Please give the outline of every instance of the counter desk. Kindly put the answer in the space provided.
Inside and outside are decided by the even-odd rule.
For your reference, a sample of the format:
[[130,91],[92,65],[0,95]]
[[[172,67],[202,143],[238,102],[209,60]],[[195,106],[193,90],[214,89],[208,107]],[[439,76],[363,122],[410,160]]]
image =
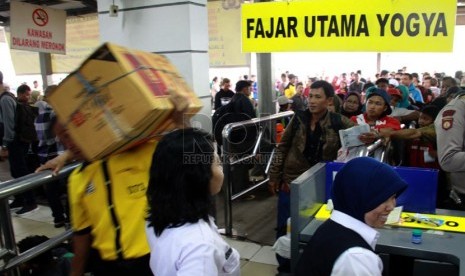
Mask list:
[[[407,228],[386,226],[385,228],[377,229],[381,234],[377,244],[376,249],[384,263],[385,270],[383,274],[388,275],[392,267],[392,256],[409,259],[413,263],[414,271],[413,275],[456,275],[465,276],[465,234],[461,233],[442,231],[423,231],[422,244],[415,244],[411,243],[412,228]],[[291,183],[291,266],[293,271],[303,249],[313,234],[323,221],[313,217],[326,200],[326,174],[325,163],[320,163],[314,166]],[[461,217],[465,217],[465,212],[436,209],[436,214]]]

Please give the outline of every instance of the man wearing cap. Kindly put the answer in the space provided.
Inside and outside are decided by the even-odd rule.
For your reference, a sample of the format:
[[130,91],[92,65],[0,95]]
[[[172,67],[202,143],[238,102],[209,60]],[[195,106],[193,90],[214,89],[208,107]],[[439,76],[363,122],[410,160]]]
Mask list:
[[289,99],[285,96],[280,96],[279,98],[278,96],[277,102],[279,106],[279,112],[284,112],[290,110],[291,106],[289,105],[293,103],[293,101]]
[[398,120],[402,123],[407,123],[409,122],[418,120],[419,116],[419,112],[415,110],[411,110],[403,107],[399,107],[397,103],[402,102],[403,98],[402,94],[400,90],[396,88],[388,88],[387,92],[390,95],[391,99],[390,103],[392,111],[390,115],[388,116],[396,118]]
[[396,119],[388,116],[392,111],[390,104],[390,97],[387,92],[381,89],[375,88],[368,96],[366,103],[366,112],[357,116],[353,116],[351,120],[359,125],[363,124],[367,124],[376,132],[372,132],[361,134],[360,140],[366,143],[373,142],[379,137],[379,132],[388,132],[398,130],[400,129],[400,122]]
[[335,178],[331,192],[331,197],[334,207],[331,217],[318,228],[308,243],[297,265],[295,276],[312,275],[382,275],[383,269],[383,264],[380,258],[374,251],[380,233],[374,229],[383,227],[390,213],[396,205],[396,199],[407,187],[407,183],[388,165],[367,157],[353,159],[343,166]]
[[456,97],[452,100],[441,110],[440,114],[435,121],[435,128],[437,136],[438,157],[441,168],[445,171],[449,173],[450,194],[453,201],[450,208],[461,210],[465,210],[465,123],[465,91],[461,90]]
[[288,74],[289,82],[285,89],[284,94],[288,99],[290,99],[295,95],[296,91],[295,85],[296,81],[296,76],[293,74]]

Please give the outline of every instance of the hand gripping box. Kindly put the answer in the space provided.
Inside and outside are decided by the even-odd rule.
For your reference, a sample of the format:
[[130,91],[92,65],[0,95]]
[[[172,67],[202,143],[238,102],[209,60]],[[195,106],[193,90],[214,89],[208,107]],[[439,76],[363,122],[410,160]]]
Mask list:
[[151,53],[129,49],[109,43],[105,43],[92,54],[76,71],[72,73],[52,92],[48,98],[56,113],[60,122],[66,126],[73,140],[79,147],[88,160],[99,159],[113,153],[123,151],[162,133],[174,128],[172,117],[174,111],[182,113],[190,118],[202,108],[202,103],[182,78],[176,68],[163,56]]

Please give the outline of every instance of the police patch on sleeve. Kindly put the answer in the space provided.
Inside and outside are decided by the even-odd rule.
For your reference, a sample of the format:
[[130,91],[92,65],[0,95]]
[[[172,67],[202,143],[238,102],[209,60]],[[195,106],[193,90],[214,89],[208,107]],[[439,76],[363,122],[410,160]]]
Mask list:
[[454,115],[456,111],[451,109],[447,110],[445,110],[442,114],[443,117],[453,116]]
[[449,118],[445,119],[443,117],[442,122],[442,128],[445,130],[449,130],[453,125],[453,118]]

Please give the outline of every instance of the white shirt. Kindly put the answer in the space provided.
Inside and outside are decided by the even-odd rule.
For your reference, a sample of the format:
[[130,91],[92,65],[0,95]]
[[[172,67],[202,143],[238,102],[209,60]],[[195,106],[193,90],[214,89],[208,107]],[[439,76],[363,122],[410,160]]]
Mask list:
[[221,237],[213,220],[210,217],[210,225],[203,220],[200,220],[196,223],[188,224],[178,227],[165,229],[159,237],[156,237],[152,227],[146,227],[147,238],[151,249],[150,266],[153,273],[158,276],[184,275],[188,276],[201,275],[240,275],[240,257],[238,252],[227,244]]
[[387,116],[394,117],[406,116],[408,115],[415,111],[414,110],[410,110],[406,108],[395,107],[391,107],[392,109],[392,111],[390,115]]
[[[383,265],[381,260],[378,255],[371,251],[361,247],[354,247],[345,251],[339,256],[334,265],[331,275],[336,276],[356,275],[357,276],[382,276]],[[333,210],[331,217],[331,220],[358,233],[374,250],[377,241],[379,237],[379,233],[371,227],[360,221],[337,210]]]
[[432,92],[435,98],[439,96],[440,96],[441,91],[438,87],[434,86],[431,86],[430,89]]

